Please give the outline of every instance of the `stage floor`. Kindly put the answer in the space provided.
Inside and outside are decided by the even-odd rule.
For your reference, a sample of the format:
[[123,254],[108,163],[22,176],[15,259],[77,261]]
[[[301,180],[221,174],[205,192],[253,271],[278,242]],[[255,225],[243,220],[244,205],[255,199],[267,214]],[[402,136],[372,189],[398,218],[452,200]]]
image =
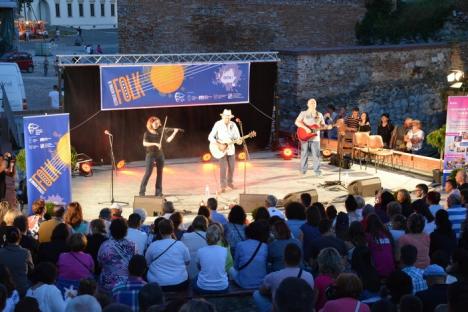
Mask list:
[[[344,210],[344,198],[347,193],[345,189],[337,186],[327,187],[321,186],[325,181],[338,180],[338,168],[330,165],[323,161],[321,167],[323,176],[319,178],[315,177],[311,169],[305,177],[299,176],[299,158],[286,161],[271,152],[251,153],[251,160],[247,163],[246,184],[246,193],[272,194],[279,198],[283,198],[287,194],[316,188],[319,195],[319,202],[335,204],[338,210]],[[243,191],[244,162],[237,161],[234,180],[236,189],[225,193],[217,194],[219,187],[219,170],[217,162],[201,163],[199,159],[168,159],[164,168],[163,191],[167,200],[173,201],[177,210],[196,212],[201,201],[206,199],[207,186],[211,196],[217,196],[221,208],[232,203],[238,203],[239,195]],[[98,216],[100,209],[111,205],[98,203],[111,200],[110,185],[111,174],[110,166],[100,166],[94,168],[94,175],[90,177],[77,176],[72,179],[73,200],[80,202],[83,208],[85,219],[90,220]],[[392,171],[379,168],[377,174],[373,166],[360,169],[359,165],[354,165],[350,170],[341,170],[341,180],[346,185],[357,179],[379,177],[384,188],[395,190],[402,188],[413,190],[418,183],[431,183],[429,178],[401,171]],[[123,215],[127,216],[132,213],[133,197],[138,194],[140,182],[144,172],[144,162],[131,162],[123,169],[119,170],[114,179],[114,200],[128,202],[128,206],[123,206]],[[149,181],[146,194],[150,195],[154,194],[155,171]],[[366,198],[366,202],[374,204],[374,197]],[[219,210],[226,213],[228,210]]]

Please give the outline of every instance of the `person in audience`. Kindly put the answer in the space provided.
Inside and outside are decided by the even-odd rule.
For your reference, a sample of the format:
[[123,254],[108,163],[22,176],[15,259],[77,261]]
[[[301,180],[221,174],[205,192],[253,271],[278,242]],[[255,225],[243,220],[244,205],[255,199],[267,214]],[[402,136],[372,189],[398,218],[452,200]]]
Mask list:
[[121,219],[122,217],[122,205],[118,203],[114,202],[110,207],[111,213],[111,221],[117,219]]
[[173,238],[174,232],[174,226],[171,220],[162,220],[159,224],[159,231],[162,239],[153,242],[147,249],[145,256],[149,269],[147,275],[148,282],[152,283],[156,282],[161,286],[164,291],[175,291],[185,289],[189,286],[189,278],[186,266],[190,264],[190,254],[188,249],[184,243]]
[[6,266],[10,272],[13,280],[17,288],[20,295],[23,296],[30,285],[28,278],[28,274],[30,274],[34,268],[31,254],[28,250],[18,246],[21,239],[21,232],[15,227],[11,227],[4,228],[5,246],[0,249],[0,263]]
[[316,311],[319,311],[324,305],[327,300],[326,295],[326,291],[328,287],[334,283],[338,275],[344,270],[343,261],[341,256],[335,248],[328,247],[322,250],[319,254],[317,258],[318,270],[318,276],[314,280],[314,285],[317,290],[316,303]]
[[41,312],[37,299],[30,297],[24,297],[19,300],[19,301],[14,308],[14,312],[26,312],[24,311],[31,312]]
[[211,224],[212,222],[211,217],[211,213],[208,207],[201,205],[198,210],[197,215],[201,215],[207,218],[208,219],[208,223]]
[[356,132],[358,130],[360,121],[359,110],[359,108],[358,107],[354,107],[353,109],[352,107],[352,114],[346,117],[345,119],[346,131],[352,132]]
[[166,218],[161,217],[157,217],[154,221],[152,227],[152,233],[149,238],[148,240],[148,244],[149,244],[154,241],[162,239],[162,238],[159,232],[159,223]]
[[414,211],[412,210],[411,203],[411,196],[408,190],[404,189],[401,189],[396,192],[396,199],[400,204],[402,208],[402,214],[406,217],[408,218]]
[[425,184],[421,183],[416,185],[414,193],[417,199],[416,200],[412,202],[411,206],[413,211],[419,212],[419,208],[420,210],[422,206],[428,208],[427,200],[426,199],[428,191],[428,186]]
[[144,232],[148,236],[151,232],[151,226],[147,224],[145,224],[145,219],[146,221],[147,215],[146,210],[142,208],[134,208],[134,213],[137,213],[140,217],[140,226],[139,230]]
[[263,207],[258,207],[256,210],[255,208],[253,212],[252,210],[252,217],[254,221],[262,221],[269,222],[270,216],[270,215],[267,208]]
[[132,213],[128,218],[128,229],[126,239],[134,243],[136,247],[136,253],[143,256],[146,249],[146,245],[148,240],[148,235],[144,232],[140,230],[141,223],[141,219],[140,215],[136,213]]
[[163,213],[162,217],[166,219],[170,219],[169,218],[175,211],[174,205],[173,202],[169,201],[165,201],[163,205]]
[[349,220],[349,224],[355,221],[361,221],[362,219],[362,210],[358,212],[358,204],[354,196],[352,195],[348,195],[345,201],[345,208],[348,215]]
[[267,208],[270,217],[275,216],[277,216],[283,219],[285,219],[285,217],[283,213],[276,208],[277,204],[278,201],[276,197],[272,195],[268,195],[265,202],[265,207]]
[[411,245],[417,248],[417,259],[415,265],[416,268],[422,269],[426,268],[430,263],[429,253],[430,243],[430,236],[423,232],[425,221],[423,216],[416,213],[412,213],[408,219],[407,224],[407,233],[400,238],[398,243],[401,248],[407,245]]
[[64,222],[69,225],[72,229],[74,234],[75,233],[81,233],[85,235],[88,233],[88,224],[83,218],[83,214],[81,205],[77,202],[72,202],[68,204],[67,209],[64,215]]
[[460,192],[462,205],[463,207],[468,208],[468,188],[464,189],[463,188]]
[[[183,228],[183,217],[182,213],[178,212],[174,212],[170,217],[169,219],[173,222],[174,228],[174,234],[177,240],[180,240],[186,231]],[[200,207],[198,215],[205,215],[206,217],[206,214],[200,213],[200,209],[202,209],[202,207]],[[210,220],[211,216],[209,212],[207,219]],[[203,209],[209,211],[208,208],[203,206],[206,209]]]
[[406,143],[406,147],[408,152],[418,155],[421,155],[422,153],[423,142],[425,137],[424,131],[421,129],[421,125],[422,126],[420,121],[416,119],[412,121],[412,127],[406,134],[404,138],[404,140]]
[[359,298],[363,289],[361,281],[358,276],[352,273],[341,273],[337,278],[335,284],[336,299],[327,301],[324,306],[321,310],[323,312],[370,312],[370,309],[368,305],[359,301]]
[[221,293],[227,292],[229,287],[228,275],[226,269],[226,265],[228,261],[228,249],[219,245],[219,244],[222,239],[222,228],[214,224],[209,226],[206,232],[206,241],[208,245],[199,249],[198,249],[195,261],[200,270],[193,282],[194,291],[200,294]]
[[439,192],[433,191],[429,191],[431,192],[428,192],[426,197],[426,201],[429,206],[429,209],[433,216],[435,216],[438,210],[443,209],[443,207],[439,204],[440,202],[441,196]]
[[286,223],[290,230],[293,237],[297,239],[300,235],[300,227],[305,223],[306,217],[306,210],[304,205],[298,202],[292,202],[287,204],[285,208],[285,215],[287,219]]
[[367,217],[366,238],[372,257],[374,261],[376,270],[381,278],[386,278],[394,271],[395,267],[394,254],[392,236],[376,214],[372,214]]
[[231,253],[231,249],[228,242],[227,241],[224,236],[224,229],[222,225],[218,223],[211,224],[218,227],[221,234],[221,237],[219,241],[218,240],[218,245],[227,249],[227,255],[226,268],[226,272],[229,272],[234,265],[234,262],[233,257]]
[[44,216],[47,211],[46,210],[45,203],[44,199],[39,199],[35,201],[34,201],[31,207],[32,211],[32,215],[28,217],[28,228],[34,238],[37,239],[38,235],[39,228],[41,224],[41,223],[45,221]]
[[231,209],[228,216],[228,223],[224,225],[224,235],[230,247],[232,255],[236,255],[235,254],[236,247],[239,242],[246,240],[245,229],[246,218],[246,214],[243,208],[238,205],[234,205]]
[[160,306],[164,305],[165,301],[163,290],[157,283],[152,283],[150,282],[142,287],[138,295],[139,307],[139,312],[146,312],[150,307],[155,306]]
[[417,292],[427,289],[427,284],[423,277],[423,270],[414,266],[416,262],[418,250],[414,246],[410,245],[406,245],[401,247],[400,256],[400,260],[401,270],[405,273],[411,278],[413,287],[412,288],[412,293],[414,294]]
[[371,312],[398,312],[397,309],[396,305],[394,303],[387,299],[382,299],[373,303],[371,307]]
[[394,250],[399,250],[399,240],[401,236],[405,235],[406,229],[407,219],[401,214],[397,214],[392,217],[391,222],[390,221],[391,226],[389,231],[393,238]]
[[312,252],[311,247],[311,242],[320,237],[319,225],[321,218],[320,213],[317,207],[313,206],[306,209],[306,222],[300,228],[299,239],[303,244],[304,258],[307,262],[310,258]]
[[95,274],[98,275],[101,273],[101,268],[97,259],[98,252],[103,242],[107,240],[108,238],[106,234],[106,229],[105,225],[104,220],[100,219],[95,219],[90,222],[90,234],[87,235],[87,244],[85,252],[92,256],[95,267]]
[[[94,296],[98,293],[97,290],[97,284],[95,279],[93,278],[86,278],[88,279],[84,279],[80,280],[78,288],[78,295],[82,295],[86,294]],[[145,266],[146,268],[146,263]]]
[[466,189],[468,188],[467,177],[465,169],[459,169],[456,174],[455,176],[455,180],[457,184],[457,188],[461,191],[462,189]]
[[63,218],[65,211],[64,207],[62,206],[54,206],[53,211],[53,217],[49,220],[42,222],[40,225],[38,233],[38,237],[39,243],[43,243],[50,242],[51,240],[52,233],[56,226],[63,222]]
[[[336,218],[338,213],[336,207],[333,205],[328,205],[326,209],[326,218],[332,222],[332,225],[333,229],[336,223]],[[320,217],[319,218],[320,220]],[[318,227],[318,224],[317,225]]]
[[447,298],[448,300],[448,312],[465,312],[468,305],[468,281],[458,281],[448,286]]
[[276,291],[275,298],[273,306],[273,311],[278,312],[302,312],[313,311],[315,303],[315,295],[313,289],[306,281],[301,278],[291,277],[287,277],[281,282]]
[[358,132],[365,132],[370,133],[371,131],[371,126],[369,118],[369,114],[366,112],[362,112],[360,118],[359,125],[357,131]]
[[362,217],[361,224],[362,222],[364,226],[366,223],[365,221],[368,215],[372,214],[376,214],[376,211],[374,206],[370,204],[366,204],[362,210]]
[[[334,232],[337,238],[345,241],[349,238],[347,236],[349,228],[349,221],[348,214],[347,214],[343,212],[339,212],[336,218],[335,226],[334,228]],[[333,227],[332,230],[333,232]]]
[[423,216],[425,221],[425,225],[423,231],[425,233],[429,235],[435,230],[436,226],[435,222],[435,218],[430,211],[428,206],[426,205],[419,205],[419,207],[415,207],[415,212]]
[[23,215],[20,215],[15,218],[13,222],[13,226],[17,227],[20,230],[21,236],[20,246],[30,251],[34,263],[38,262],[37,261],[37,260],[39,245],[38,241],[31,236],[28,230],[28,222],[27,217]]
[[409,275],[400,270],[395,270],[386,280],[385,288],[388,293],[390,301],[396,305],[400,304],[399,303],[401,298],[405,295],[413,293],[413,288],[412,281]]
[[417,297],[413,295],[405,295],[400,299],[399,308],[399,312],[423,312],[423,305],[420,299]]
[[247,226],[245,231],[247,240],[238,243],[236,247],[236,252],[234,256],[234,268],[230,269],[230,274],[237,285],[242,288],[249,289],[258,288],[267,273],[267,268],[268,246],[266,243],[269,236],[269,228],[267,223],[263,221],[255,221]]
[[384,145],[385,148],[390,148],[390,144],[392,133],[394,129],[394,127],[390,120],[389,115],[388,113],[383,113],[381,116],[377,130],[377,135],[381,135]]
[[115,302],[127,305],[127,306],[131,307],[132,311],[139,311],[139,306],[138,295],[141,289],[147,284],[144,280],[145,275],[147,270],[147,266],[146,261],[144,256],[137,254],[131,258],[128,266],[128,270],[129,274],[128,279],[124,282],[118,283],[112,290],[112,297]]
[[213,222],[217,222],[223,225],[224,226],[228,221],[224,215],[218,212],[217,213],[218,204],[218,200],[217,202],[216,198],[208,198],[207,202],[207,206],[210,210],[211,214],[211,218]]
[[86,236],[80,233],[71,234],[68,244],[70,248],[70,252],[65,252],[60,254],[57,264],[59,279],[79,281],[81,279],[93,277],[94,271],[94,262],[91,256],[84,252],[87,244]]
[[430,235],[430,244],[429,255],[431,256],[435,251],[439,250],[443,250],[450,256],[457,247],[457,241],[456,236],[452,228],[447,211],[443,210],[437,211],[435,220],[436,228]]
[[4,222],[6,226],[13,226],[14,219],[22,214],[21,213],[18,209],[9,209],[4,216]]
[[289,277],[296,277],[305,280],[309,286],[314,287],[314,280],[312,275],[301,268],[302,258],[302,253],[300,248],[297,244],[291,243],[286,246],[283,253],[284,263],[284,268],[266,275],[259,289],[253,293],[253,298],[260,312],[264,312],[271,311],[272,307],[272,302],[274,302],[276,291],[283,280]]
[[444,186],[445,193],[449,196],[453,194],[456,195],[460,196],[460,190],[458,190],[456,181],[453,179],[447,179]]
[[461,205],[461,197],[456,194],[450,194],[447,199],[448,213],[448,217],[452,225],[453,230],[458,238],[460,237],[462,223],[466,220],[467,209]]
[[327,219],[321,219],[319,225],[320,237],[317,238],[310,243],[310,247],[311,255],[310,253],[311,258],[305,258],[313,267],[314,260],[319,256],[320,251],[328,247],[334,247],[344,258],[347,254],[347,249],[344,241],[336,237],[334,233],[331,230],[331,222]]
[[188,273],[190,281],[191,280],[196,277],[199,271],[197,266],[196,259],[197,253],[200,248],[207,246],[206,232],[208,227],[208,219],[201,215],[197,215],[194,219],[191,226],[193,231],[185,233],[180,241],[187,247],[189,252],[190,258],[190,263],[188,269]]
[[422,301],[423,305],[423,312],[433,312],[438,305],[447,303],[447,294],[448,286],[446,283],[446,277],[447,275],[443,267],[433,264],[424,269],[423,276],[426,281],[428,288],[422,291],[416,292],[416,296]]
[[128,265],[130,260],[136,253],[136,248],[133,242],[131,242],[125,239],[128,229],[126,221],[120,217],[116,219],[112,220],[110,227],[110,238],[102,243],[101,247],[99,249],[97,259],[101,267],[101,273],[99,277],[99,286],[101,291],[109,295],[117,283],[125,282],[128,277]]
[[356,212],[361,216],[362,219],[362,211],[366,205],[365,200],[362,196],[358,195],[354,195],[354,198],[357,204],[357,208]]
[[34,285],[26,291],[26,296],[29,297],[35,298],[39,304],[40,311],[47,312],[64,311],[66,304],[60,291],[54,284],[55,284],[57,273],[56,266],[48,262],[44,262],[39,264],[34,270],[32,280],[34,281]]
[[182,305],[179,311],[180,312],[215,312],[217,311],[215,305],[209,302],[202,298],[200,299],[192,299]]
[[298,239],[293,238],[287,224],[283,219],[280,219],[272,225],[271,230],[274,240],[269,243],[268,248],[268,261],[270,264],[270,272],[278,271],[284,268],[284,252],[287,245],[292,244],[296,244],[301,250],[301,243]]
[[301,193],[300,197],[300,201],[305,208],[306,209],[310,207],[312,203],[312,195],[311,197],[310,193]]
[[98,219],[99,218],[104,222],[105,226],[106,233],[109,233],[109,229],[112,219],[112,212],[110,208],[104,208],[100,210]]
[[7,312],[13,311],[15,306],[18,302],[20,300],[20,296],[16,288],[9,270],[5,265],[1,264],[0,267],[0,285],[4,285],[6,289],[5,304],[2,311]]
[[64,311],[65,312],[80,312],[84,311],[91,312],[99,312],[103,311],[99,303],[95,297],[88,295],[79,295],[67,301],[66,307]]
[[390,192],[390,191],[383,189],[377,193],[376,197],[375,212],[379,217],[384,224],[388,223],[390,221],[386,213],[387,205],[391,202],[396,200],[395,196]]
[[402,209],[401,204],[397,201],[393,201],[389,203],[388,203],[386,208],[386,212],[388,217],[390,220],[389,224],[388,222],[387,225],[387,227],[390,231],[392,228],[392,219],[394,216],[402,213]]
[[54,229],[51,237],[51,241],[43,243],[40,243],[38,253],[38,262],[50,262],[56,264],[58,260],[61,253],[69,251],[68,240],[70,234],[70,230],[68,226],[64,223],[59,223]]

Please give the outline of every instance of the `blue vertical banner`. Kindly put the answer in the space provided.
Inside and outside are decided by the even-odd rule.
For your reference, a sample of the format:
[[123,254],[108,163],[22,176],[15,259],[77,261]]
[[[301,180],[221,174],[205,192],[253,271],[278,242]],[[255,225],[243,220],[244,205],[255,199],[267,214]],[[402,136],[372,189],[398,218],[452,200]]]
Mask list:
[[58,205],[65,205],[71,201],[71,150],[69,128],[69,114],[55,114],[51,115],[29,116],[23,118],[26,159],[26,169],[27,187],[29,211],[31,211],[31,206],[34,201],[41,198],[47,202],[51,202]]

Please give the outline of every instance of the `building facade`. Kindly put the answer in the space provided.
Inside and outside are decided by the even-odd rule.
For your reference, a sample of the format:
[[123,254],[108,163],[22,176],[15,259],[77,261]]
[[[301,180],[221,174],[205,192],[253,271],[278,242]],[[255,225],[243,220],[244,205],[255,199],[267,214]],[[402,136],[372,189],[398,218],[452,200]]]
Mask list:
[[30,19],[39,19],[45,21],[48,25],[55,26],[63,26],[80,27],[83,29],[104,29],[117,28],[117,0],[34,0],[31,6],[31,10],[27,9],[26,16]]

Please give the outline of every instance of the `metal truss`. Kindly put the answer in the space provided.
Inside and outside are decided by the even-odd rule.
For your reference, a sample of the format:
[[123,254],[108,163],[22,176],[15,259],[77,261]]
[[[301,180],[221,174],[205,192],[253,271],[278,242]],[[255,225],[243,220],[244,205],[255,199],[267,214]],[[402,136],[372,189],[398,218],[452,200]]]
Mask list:
[[104,55],[100,54],[82,55],[57,55],[59,66],[73,66],[96,65],[105,65],[120,64],[124,65],[135,64],[156,64],[154,63],[165,64],[194,63],[239,62],[279,62],[278,52],[239,52],[237,53],[201,53],[179,54],[126,54]]

